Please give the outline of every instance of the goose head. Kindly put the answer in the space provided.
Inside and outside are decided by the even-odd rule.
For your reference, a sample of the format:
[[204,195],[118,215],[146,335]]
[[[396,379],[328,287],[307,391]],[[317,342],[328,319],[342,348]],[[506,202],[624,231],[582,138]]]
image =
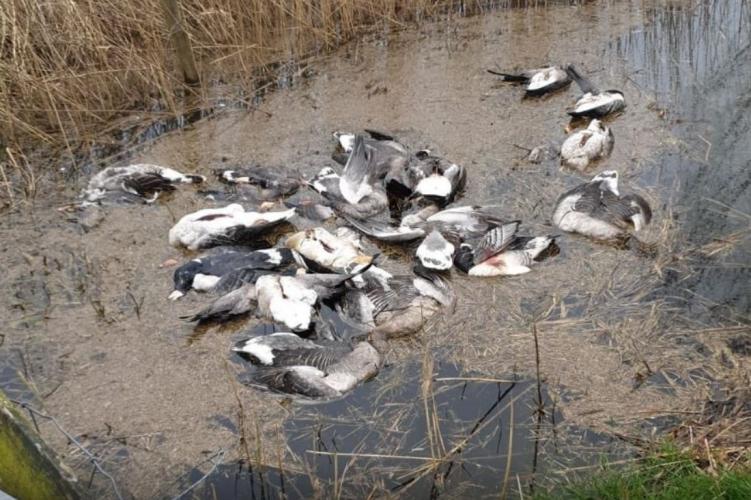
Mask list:
[[591,183],[595,183],[600,182],[602,191],[603,190],[609,191],[619,197],[618,182],[618,172],[614,170],[608,170],[602,172],[598,174],[592,178]]
[[192,287],[195,276],[199,273],[202,267],[202,263],[198,259],[192,260],[176,269],[173,275],[174,291],[167,297],[171,300],[177,300],[185,295]]

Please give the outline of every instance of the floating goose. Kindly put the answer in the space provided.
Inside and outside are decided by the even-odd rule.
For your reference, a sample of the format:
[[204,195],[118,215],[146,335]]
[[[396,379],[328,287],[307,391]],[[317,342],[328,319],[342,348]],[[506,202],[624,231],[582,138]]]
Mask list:
[[[285,248],[279,249],[268,249],[249,252],[237,251],[230,251],[193,259],[176,269],[173,274],[174,290],[169,296],[169,300],[176,300],[182,297],[191,289],[198,291],[208,291],[214,289],[223,277],[241,270],[246,275],[248,270],[266,270],[279,269],[295,264],[304,267],[302,259],[292,250]],[[235,277],[235,283],[242,282]],[[226,284],[221,288],[226,290]],[[261,275],[256,274],[254,278]]]
[[302,184],[301,178],[292,176],[280,168],[273,168],[258,166],[249,166],[247,167],[239,167],[216,169],[215,174],[223,181],[230,184],[249,184],[257,186],[263,190],[263,197],[267,199],[291,195],[297,191]]
[[452,244],[439,230],[433,229],[422,242],[417,249],[416,256],[424,267],[429,269],[442,271],[450,269],[453,264],[453,259],[456,248],[456,245]]
[[225,207],[216,209],[203,209],[184,216],[169,230],[169,241],[172,246],[184,246],[191,250],[229,244],[253,244],[257,242],[258,236],[267,230],[291,218],[295,213],[294,209],[278,212],[245,212],[241,204],[232,204]]
[[360,383],[373,377],[378,373],[383,359],[377,349],[367,342],[359,342],[353,347],[343,343],[317,342],[303,339],[292,333],[281,332],[265,336],[252,338],[238,343],[232,350],[248,357],[254,363],[262,365],[254,375],[255,381],[275,391],[311,398],[334,398],[339,397],[350,391]]
[[85,202],[92,203],[117,193],[139,197],[145,199],[148,203],[156,200],[160,192],[167,192],[175,190],[175,184],[182,183],[201,183],[205,181],[205,177],[193,174],[184,174],[170,168],[149,164],[135,164],[121,167],[109,167],[99,172],[91,178],[83,194]]
[[621,196],[618,189],[618,173],[614,171],[605,171],[593,177],[589,182],[580,185],[560,196],[553,215],[553,223],[563,231],[579,233],[596,239],[605,240],[617,239],[638,231],[651,222],[652,213],[645,199],[636,194]]
[[368,267],[372,263],[374,256],[364,254],[360,247],[349,238],[345,238],[333,235],[323,228],[318,227],[296,233],[290,236],[285,243],[287,247],[294,250],[310,261],[327,270],[339,273],[357,273]]
[[546,68],[527,70],[520,73],[506,73],[493,70],[487,70],[489,73],[500,76],[506,81],[526,85],[525,92],[525,96],[540,96],[546,93],[561,89],[567,86],[571,83],[571,77],[564,68],[557,66],[546,67]]
[[581,171],[586,169],[591,161],[598,160],[609,156],[612,151],[614,144],[614,137],[611,129],[603,124],[599,119],[593,119],[585,130],[578,131],[569,136],[564,142],[561,147],[561,160],[564,165]]
[[499,251],[485,252],[481,250],[478,254],[478,247],[465,243],[460,246],[455,261],[457,267],[471,276],[485,276],[518,275],[530,272],[530,266],[544,257],[543,253],[554,243],[554,237],[550,236],[526,237],[515,237],[513,233],[504,232],[504,225],[491,231],[488,236],[496,232],[505,234],[498,234],[492,237],[502,244],[497,247],[502,249]]
[[624,95],[620,90],[612,90],[600,91],[587,79],[578,73],[577,69],[572,65],[568,65],[567,71],[571,77],[575,80],[583,93],[576,103],[573,110],[567,112],[573,117],[580,117],[601,118],[607,115],[623,110],[626,106]]

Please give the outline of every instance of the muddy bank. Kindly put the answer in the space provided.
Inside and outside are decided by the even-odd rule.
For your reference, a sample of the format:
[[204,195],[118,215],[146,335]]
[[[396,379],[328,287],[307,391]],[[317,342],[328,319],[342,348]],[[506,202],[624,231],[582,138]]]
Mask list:
[[[159,267],[166,259],[188,257],[167,245],[166,233],[180,215],[211,204],[188,187],[152,205],[111,208],[99,226],[87,232],[55,209],[71,200],[86,180],[50,187],[28,209],[8,214],[0,223],[3,240],[2,306],[8,319],[0,352],[9,370],[2,383],[10,386],[15,376],[29,380],[43,406],[99,456],[127,493],[139,498],[174,495],[212,467],[206,459],[225,449],[222,472],[209,481],[221,492],[251,464],[257,481],[249,487],[277,491],[285,483],[288,496],[406,492],[499,495],[511,446],[511,471],[525,490],[535,479],[560,477],[568,466],[596,463],[603,452],[624,453],[620,446],[591,431],[633,433],[664,429],[719,388],[729,369],[744,368],[743,357],[723,357],[728,340],[748,334],[749,190],[747,104],[749,17],[747,9],[717,0],[689,10],[672,2],[652,8],[625,2],[496,11],[467,19],[447,19],[393,35],[363,40],[315,63],[314,76],[299,86],[266,96],[257,112],[233,111],[170,134],[134,153],[132,158],[208,175],[224,161],[249,161],[291,167],[309,175],[331,163],[332,130],[366,127],[391,131],[416,148],[429,147],[468,167],[468,186],[460,203],[494,204],[532,233],[551,233],[549,218],[557,196],[583,177],[560,169],[556,160],[530,165],[519,148],[561,142],[565,136],[565,109],[579,93],[573,88],[540,100],[521,100],[521,89],[499,84],[483,70],[488,67],[535,67],[547,62],[575,62],[603,87],[624,89],[629,104],[625,113],[611,122],[617,142],[612,156],[597,167],[619,169],[624,189],[637,191],[650,200],[656,214],[643,239],[657,244],[659,257],[649,260],[568,234],[560,239],[561,253],[522,277],[478,281],[456,274],[451,279],[460,298],[456,313],[433,323],[415,338],[392,343],[385,371],[349,398],[331,405],[303,407],[241,385],[245,365],[227,349],[254,321],[198,330],[177,318],[200,307],[207,297],[192,294],[177,304],[169,302],[172,269]],[[435,472],[420,467],[456,447],[510,383],[465,381],[469,396],[441,377],[519,381],[489,414],[494,420]],[[40,424],[46,439],[78,471],[91,472],[85,458],[48,424]],[[536,324],[547,414],[539,427],[535,419],[536,371],[532,323]],[[407,269],[405,258],[391,252],[384,266],[391,271]],[[737,28],[719,33],[718,24],[729,18]],[[112,494],[106,485],[95,477],[96,494]],[[329,458],[331,452],[381,456]],[[423,392],[424,373],[433,383]]]

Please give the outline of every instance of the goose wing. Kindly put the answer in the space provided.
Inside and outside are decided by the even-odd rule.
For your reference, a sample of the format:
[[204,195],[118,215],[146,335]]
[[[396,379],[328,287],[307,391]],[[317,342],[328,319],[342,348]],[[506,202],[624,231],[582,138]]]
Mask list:
[[200,322],[211,321],[223,321],[228,319],[233,316],[244,314],[252,310],[256,302],[256,293],[254,285],[249,284],[221,296],[199,312],[192,315],[182,316],[181,318],[190,321],[196,321]]
[[165,192],[174,191],[176,188],[169,179],[157,173],[151,172],[145,172],[141,173],[136,173],[126,176],[123,181],[123,187],[125,191],[136,194],[143,197],[147,196],[156,192]]
[[499,253],[506,249],[513,240],[518,229],[520,221],[514,221],[491,229],[478,243],[473,252],[473,258],[474,264],[478,264]]
[[366,222],[344,215],[343,218],[356,229],[369,236],[382,241],[391,242],[406,242],[415,240],[425,235],[425,231],[420,228],[411,228],[403,226],[395,227],[380,221],[374,221]]
[[596,94],[600,92],[589,79],[580,74],[574,65],[567,65],[566,71],[569,75],[577,84],[580,88],[583,93],[587,93]]
[[651,218],[651,210],[646,201],[641,196],[634,194],[619,197],[609,192],[604,192],[600,203],[590,215],[625,229],[634,226],[635,222],[633,217],[639,215],[644,219],[643,224],[647,224]]
[[326,374],[316,367],[304,366],[272,367],[266,367],[257,370],[253,377],[255,382],[259,383],[274,391],[283,393],[303,396],[311,398],[324,398],[340,396],[340,392],[334,389],[324,381]]
[[344,168],[343,174],[340,178],[340,190],[343,197],[348,203],[355,204],[373,191],[370,176],[372,152],[367,149],[362,136],[356,135],[353,149]]
[[250,284],[254,284],[261,276],[269,274],[275,274],[273,270],[261,270],[253,268],[238,268],[223,275],[214,286],[212,291],[217,294],[226,294],[243,286]]

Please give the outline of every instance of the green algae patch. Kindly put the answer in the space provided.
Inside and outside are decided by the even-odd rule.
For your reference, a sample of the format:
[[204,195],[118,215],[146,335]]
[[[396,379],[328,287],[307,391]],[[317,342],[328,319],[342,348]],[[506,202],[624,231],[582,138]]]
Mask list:
[[70,481],[66,479],[57,461],[26,420],[0,391],[0,490],[19,499],[76,499],[81,498]]

